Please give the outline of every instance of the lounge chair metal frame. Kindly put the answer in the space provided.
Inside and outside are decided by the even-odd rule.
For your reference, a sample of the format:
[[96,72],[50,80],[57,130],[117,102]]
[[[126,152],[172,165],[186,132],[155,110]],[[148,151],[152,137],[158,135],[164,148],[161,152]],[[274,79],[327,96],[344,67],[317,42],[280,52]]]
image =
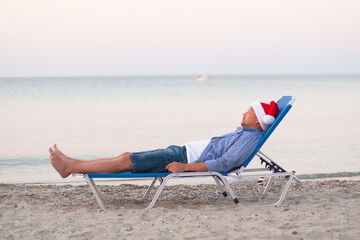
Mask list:
[[[144,200],[149,196],[157,181],[159,181],[160,185],[150,203],[145,209],[146,210],[151,209],[158,199],[163,189],[169,180],[173,178],[196,177],[213,177],[213,178],[224,197],[231,198],[237,206],[244,207],[245,205],[240,203],[239,199],[248,198],[254,198],[258,200],[265,198],[272,185],[274,178],[283,178],[287,179],[286,183],[278,200],[274,203],[263,205],[264,206],[278,206],[283,202],[293,180],[300,181],[295,175],[295,171],[287,171],[269,157],[260,151],[261,147],[290,109],[296,98],[289,96],[283,96],[278,102],[280,109],[279,115],[273,125],[268,129],[252,154],[241,167],[229,173],[221,172],[194,172],[172,173],[135,173],[127,172],[112,174],[91,174],[75,173],[74,176],[83,176],[90,188],[102,210],[106,212],[123,212],[128,210],[114,210],[106,208],[103,202],[103,198],[95,183],[94,178],[146,178],[154,178],[142,198],[137,200]],[[263,176],[266,181],[264,189],[260,194],[250,197],[236,196],[233,190],[227,180],[226,177],[237,180],[250,179],[258,179]],[[247,166],[254,157],[256,154],[260,159],[261,164],[265,164],[265,168],[258,168],[246,169]]]

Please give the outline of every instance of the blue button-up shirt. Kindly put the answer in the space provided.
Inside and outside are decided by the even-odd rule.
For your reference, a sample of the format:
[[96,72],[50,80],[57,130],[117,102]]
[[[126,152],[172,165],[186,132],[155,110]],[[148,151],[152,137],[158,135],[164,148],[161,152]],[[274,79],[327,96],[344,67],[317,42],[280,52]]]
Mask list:
[[260,141],[263,136],[263,132],[260,130],[244,127],[238,127],[236,131],[219,137],[212,138],[210,142],[204,150],[200,156],[195,162],[205,162],[208,170],[209,171],[228,172],[236,168],[240,167],[248,158],[254,150]]

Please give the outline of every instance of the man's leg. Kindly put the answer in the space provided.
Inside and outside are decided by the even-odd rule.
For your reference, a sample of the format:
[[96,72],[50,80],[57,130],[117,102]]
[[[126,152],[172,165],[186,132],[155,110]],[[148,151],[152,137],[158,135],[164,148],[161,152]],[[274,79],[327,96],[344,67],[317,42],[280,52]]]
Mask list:
[[133,171],[133,166],[130,157],[131,153],[126,152],[118,156],[113,158],[109,158],[97,159],[85,161],[72,158],[67,156],[58,149],[56,145],[54,145],[53,148],[49,148],[50,156],[50,160],[54,168],[57,170],[61,177],[66,178],[72,173],[114,173],[128,171]]

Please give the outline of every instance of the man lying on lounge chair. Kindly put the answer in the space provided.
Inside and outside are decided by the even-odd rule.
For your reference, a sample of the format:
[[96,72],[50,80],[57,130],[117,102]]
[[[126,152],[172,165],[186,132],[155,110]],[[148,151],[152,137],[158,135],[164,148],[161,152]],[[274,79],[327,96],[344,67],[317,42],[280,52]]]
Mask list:
[[263,132],[265,132],[274,121],[279,112],[277,104],[273,101],[269,104],[263,103],[256,101],[251,104],[247,112],[244,113],[241,125],[236,131],[219,137],[215,137],[210,140],[206,140],[188,143],[182,147],[172,145],[165,149],[161,149],[150,151],[130,153],[126,152],[114,158],[107,158],[84,161],[71,158],[61,152],[56,145],[49,149],[50,155],[50,160],[53,166],[64,179],[72,173],[114,173],[130,171],[134,173],[149,173],[172,172],[207,171],[228,172],[241,166],[251,154],[263,136]]

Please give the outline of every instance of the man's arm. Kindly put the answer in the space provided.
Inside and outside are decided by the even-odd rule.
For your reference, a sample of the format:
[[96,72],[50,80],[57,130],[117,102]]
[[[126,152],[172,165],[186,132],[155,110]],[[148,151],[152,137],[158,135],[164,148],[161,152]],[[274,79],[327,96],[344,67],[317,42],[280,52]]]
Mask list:
[[240,167],[248,158],[256,147],[260,139],[249,138],[245,138],[240,141],[238,141],[231,146],[223,155],[217,158],[205,161],[208,171],[228,172],[235,168]]
[[196,163],[187,163],[172,162],[166,166],[166,168],[168,171],[173,173],[178,172],[204,172],[208,171],[207,167],[205,163],[206,162]]

